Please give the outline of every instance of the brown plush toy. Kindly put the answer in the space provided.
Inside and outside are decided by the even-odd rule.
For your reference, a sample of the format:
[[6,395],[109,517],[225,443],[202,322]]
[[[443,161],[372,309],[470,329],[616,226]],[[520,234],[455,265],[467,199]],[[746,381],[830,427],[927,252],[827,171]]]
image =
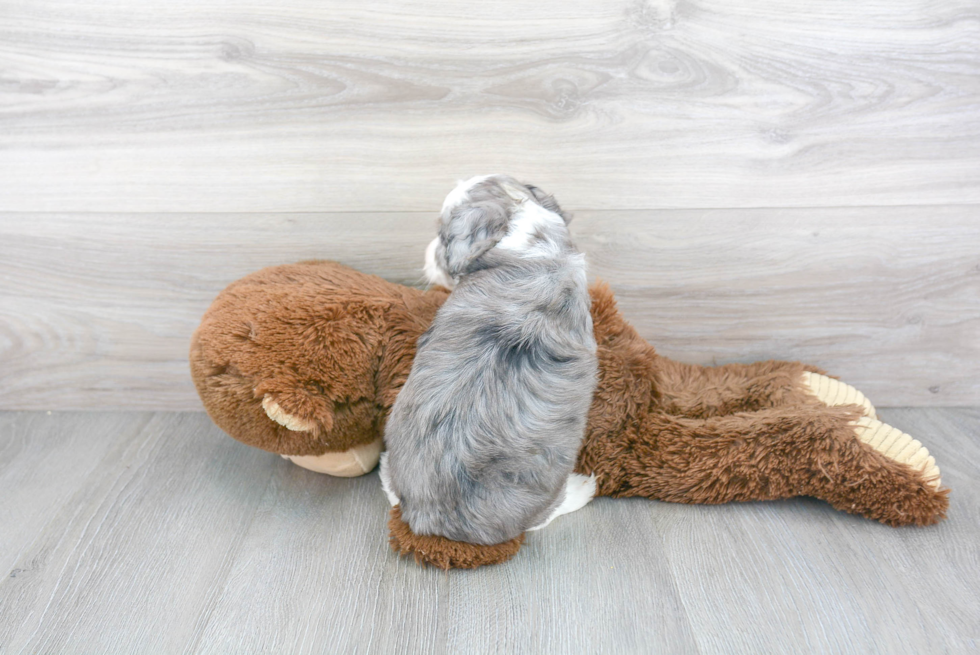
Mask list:
[[[683,364],[659,356],[620,315],[609,287],[598,283],[590,290],[599,362],[599,379],[576,471],[597,476],[597,495],[620,497],[635,496],[680,503],[718,503],[809,496],[823,499],[836,508],[895,526],[932,524],[945,517],[949,490],[940,488],[939,469],[925,448],[910,436],[875,419],[874,409],[860,392],[803,363],[774,361],[707,367]],[[378,462],[385,419],[410,370],[416,342],[449,292],[441,287],[423,291],[385,281],[333,262],[314,261],[265,269],[233,283],[216,298],[193,337],[190,358],[193,379],[207,411],[218,426],[239,441],[284,456],[311,470],[343,476],[362,475]],[[524,537],[490,547],[413,534],[395,507],[391,512],[390,537],[394,550],[442,568],[469,568],[503,561],[517,552]]]

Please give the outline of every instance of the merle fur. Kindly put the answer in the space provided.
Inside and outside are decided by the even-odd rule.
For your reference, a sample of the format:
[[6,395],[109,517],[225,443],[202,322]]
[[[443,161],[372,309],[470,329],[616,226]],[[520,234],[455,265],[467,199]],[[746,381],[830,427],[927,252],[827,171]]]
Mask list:
[[[597,361],[583,255],[576,251],[567,229],[568,218],[550,195],[507,177],[495,176],[472,187],[461,205],[446,208],[440,220],[436,261],[458,284],[419,341],[411,372],[389,415],[385,430],[387,481],[400,502],[402,516],[415,533],[481,544],[502,543],[543,522],[561,501],[584,435],[587,414],[596,382]],[[539,250],[533,255],[496,248],[524,203],[536,203],[563,218],[532,235]],[[525,200],[513,199],[516,188]]]

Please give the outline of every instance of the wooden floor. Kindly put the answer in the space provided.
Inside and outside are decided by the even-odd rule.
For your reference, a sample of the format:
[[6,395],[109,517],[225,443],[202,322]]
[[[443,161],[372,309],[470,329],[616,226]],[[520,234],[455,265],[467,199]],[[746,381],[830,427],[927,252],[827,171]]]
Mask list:
[[842,653],[964,653],[980,646],[980,409],[884,409],[884,419],[922,439],[936,455],[952,493],[949,519],[936,527],[895,529],[837,512],[813,499],[709,507],[673,505],[650,501],[601,499],[533,535],[511,563],[470,572],[424,569],[391,553],[386,544],[386,505],[375,473],[357,479],[336,479],[302,470],[275,456],[241,445],[222,434],[202,413],[0,412],[0,653],[433,653],[454,652],[561,653]]

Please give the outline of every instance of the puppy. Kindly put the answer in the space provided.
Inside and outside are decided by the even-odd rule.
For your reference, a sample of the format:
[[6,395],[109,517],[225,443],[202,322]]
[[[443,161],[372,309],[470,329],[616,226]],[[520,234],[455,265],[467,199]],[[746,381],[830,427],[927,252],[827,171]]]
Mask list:
[[551,196],[506,176],[477,177],[462,183],[446,198],[439,223],[439,236],[428,246],[425,273],[431,281],[454,289],[418,342],[412,370],[392,409],[385,428],[386,451],[381,460],[382,484],[392,505],[400,504],[403,518],[417,535],[440,535],[453,540],[490,545],[510,540],[527,530],[543,527],[554,517],[583,507],[595,493],[594,479],[572,473],[584,432],[598,371],[584,256],[576,251],[567,228],[568,219]]

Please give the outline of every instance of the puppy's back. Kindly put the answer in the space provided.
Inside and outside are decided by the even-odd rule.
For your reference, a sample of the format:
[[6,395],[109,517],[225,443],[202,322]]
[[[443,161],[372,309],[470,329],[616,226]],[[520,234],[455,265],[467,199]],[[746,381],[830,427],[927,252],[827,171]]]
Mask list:
[[565,483],[575,464],[595,383],[596,359],[583,257],[571,251],[556,257],[525,259],[515,252],[500,251],[489,266],[466,276],[441,308],[429,330],[420,338],[412,373],[396,401],[386,431],[391,482],[402,504],[402,515],[417,534],[437,534],[459,541],[488,544],[504,542],[543,522],[562,499]]

